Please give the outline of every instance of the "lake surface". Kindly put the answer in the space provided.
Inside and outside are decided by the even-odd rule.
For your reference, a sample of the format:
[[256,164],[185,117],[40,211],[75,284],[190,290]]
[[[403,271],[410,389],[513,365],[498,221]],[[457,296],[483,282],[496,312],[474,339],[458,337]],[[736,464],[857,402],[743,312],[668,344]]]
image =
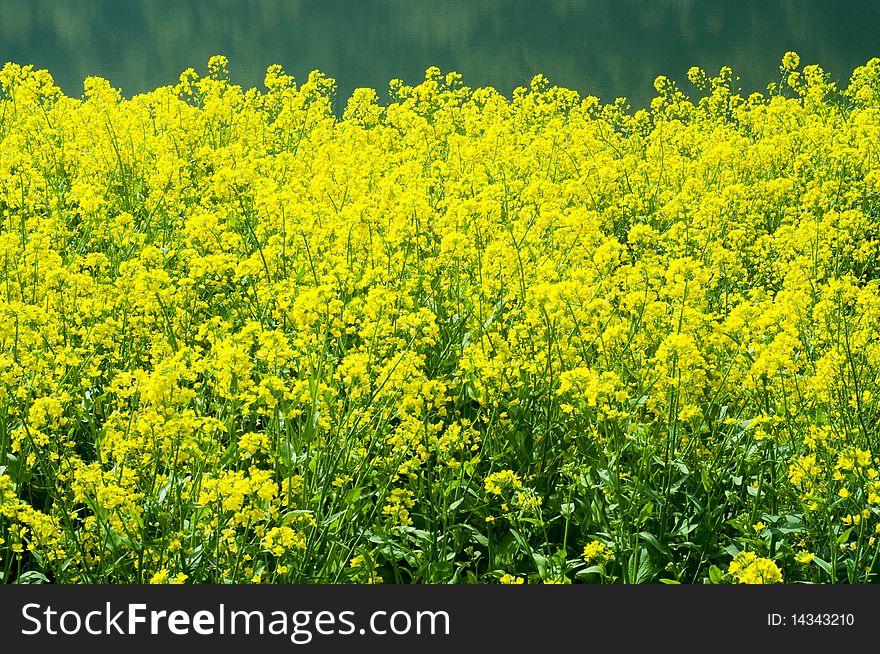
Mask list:
[[880,54],[880,2],[848,0],[541,0],[121,0],[0,0],[0,62],[13,61],[49,69],[67,93],[79,96],[86,75],[102,75],[129,95],[176,82],[181,71],[191,65],[202,73],[211,54],[227,54],[233,81],[248,86],[260,85],[267,65],[278,63],[300,80],[316,68],[337,79],[342,105],[354,87],[373,86],[384,96],[391,78],[417,83],[430,65],[462,73],[468,86],[491,85],[506,93],[541,71],[556,83],[608,100],[624,95],[636,106],[646,104],[653,95],[652,80],[661,73],[682,81],[691,64],[712,71],[729,64],[741,78],[744,90],[760,90],[778,76],[778,63],[786,50],[798,50],[804,63],[819,63],[837,79],[846,81],[853,68]]

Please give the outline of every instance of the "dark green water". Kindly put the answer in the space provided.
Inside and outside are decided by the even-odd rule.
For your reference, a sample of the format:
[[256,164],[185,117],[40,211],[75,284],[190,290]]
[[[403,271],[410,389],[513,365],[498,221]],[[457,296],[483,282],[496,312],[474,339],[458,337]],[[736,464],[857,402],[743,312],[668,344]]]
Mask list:
[[607,99],[626,95],[636,106],[652,98],[652,80],[660,73],[683,81],[690,65],[699,65],[712,72],[727,64],[741,77],[744,90],[760,90],[776,76],[778,63],[785,50],[798,50],[804,63],[819,63],[837,79],[846,81],[853,68],[880,54],[880,2],[869,0],[437,0],[36,0],[0,0],[0,62],[32,63],[51,72],[68,94],[80,95],[84,76],[100,74],[129,95],[175,82],[180,72],[189,65],[202,72],[210,55],[219,53],[229,56],[233,81],[248,86],[259,85],[268,64],[279,63],[298,78],[317,68],[337,79],[342,99],[358,86],[371,86],[383,93],[391,77],[417,83],[428,65],[461,72],[470,86],[491,85],[507,93],[540,71],[556,83]]

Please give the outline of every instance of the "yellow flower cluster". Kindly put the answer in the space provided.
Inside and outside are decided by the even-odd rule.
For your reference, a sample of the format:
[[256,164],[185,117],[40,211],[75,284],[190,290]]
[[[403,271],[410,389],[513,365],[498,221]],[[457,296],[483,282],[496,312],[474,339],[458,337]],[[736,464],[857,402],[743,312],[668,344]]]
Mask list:
[[582,559],[587,563],[603,565],[613,559],[613,551],[606,545],[599,541],[590,541],[584,548],[582,554]]
[[265,549],[271,552],[277,557],[284,556],[288,551],[296,549],[305,549],[307,545],[305,538],[290,527],[285,526],[271,528],[264,536],[262,540],[262,544]]
[[782,583],[783,579],[781,571],[775,562],[766,558],[757,557],[754,552],[744,551],[734,557],[729,566],[728,572],[739,584],[765,584]]
[[486,477],[484,484],[486,492],[493,495],[501,495],[506,491],[519,489],[523,487],[522,481],[518,475],[511,470],[505,470],[493,473]]
[[503,585],[520,585],[524,584],[524,578],[506,573],[499,578],[499,583]]
[[768,92],[743,97],[731,69],[688,71],[691,95],[663,76],[651,105],[633,112],[623,99],[605,104],[537,77],[509,97],[431,68],[417,85],[392,80],[387,104],[373,90],[358,89],[336,114],[335,81],[315,71],[300,82],[272,65],[260,90],[233,85],[225,57],[212,57],[204,76],[187,69],[176,84],[126,99],[104,79],[87,78],[81,98],[66,96],[47,72],[7,63],[0,73],[0,582],[32,573],[56,582],[304,582],[593,581],[601,563],[603,581],[717,580],[725,567],[743,581],[877,581],[880,518],[880,462],[875,429],[880,413],[880,59],[871,60],[838,89],[822,69],[787,53]]

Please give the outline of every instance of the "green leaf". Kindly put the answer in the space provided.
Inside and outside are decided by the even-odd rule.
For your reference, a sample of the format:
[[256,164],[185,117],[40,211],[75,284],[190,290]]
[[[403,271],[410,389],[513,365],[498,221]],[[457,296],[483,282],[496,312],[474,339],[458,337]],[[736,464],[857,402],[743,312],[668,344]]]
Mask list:
[[7,452],[6,456],[4,474],[8,475],[17,486],[23,484],[32,479],[34,467],[22,465],[21,461],[18,457],[11,453]]
[[701,469],[701,478],[702,484],[704,488],[707,493],[711,491],[711,486],[708,469],[706,466]]
[[297,462],[297,454],[293,449],[289,441],[283,439],[279,444],[279,453],[281,457],[281,460],[285,467],[288,474],[293,469]]
[[527,542],[517,530],[511,528],[510,533],[513,537],[521,550],[523,552],[531,554],[532,550]]
[[664,545],[652,534],[646,531],[643,531],[639,533],[640,538],[655,548],[657,552],[672,560],[673,557],[671,551]]
[[478,532],[474,532],[472,536],[473,540],[478,544],[484,547],[488,547],[489,543],[488,538],[484,535]]
[[15,583],[24,585],[41,584],[47,584],[51,583],[45,575],[35,570],[23,572],[18,578]]
[[538,572],[542,579],[546,579],[549,566],[548,558],[538,553],[533,553],[533,558],[537,568]]
[[605,571],[601,566],[594,565],[578,571],[575,576],[579,578],[588,576],[592,574],[598,574],[603,575]]
[[711,565],[709,569],[709,579],[712,584],[722,584],[724,579],[724,574],[720,568],[715,565]]
[[636,584],[648,583],[655,573],[655,568],[651,560],[649,552],[646,548],[642,548],[640,552],[638,570],[634,580]]
[[831,576],[832,572],[831,565],[826,561],[815,555],[812,560],[820,569],[830,576]]

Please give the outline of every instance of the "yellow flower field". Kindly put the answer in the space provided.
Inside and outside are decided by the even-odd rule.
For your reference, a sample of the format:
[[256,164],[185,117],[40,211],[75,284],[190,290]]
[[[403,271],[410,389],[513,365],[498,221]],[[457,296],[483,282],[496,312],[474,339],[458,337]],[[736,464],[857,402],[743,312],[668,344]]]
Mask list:
[[0,581],[20,583],[670,583],[873,582],[880,571],[880,382],[880,58],[856,70],[845,88],[789,52],[768,92],[743,97],[726,67],[716,77],[691,68],[687,93],[661,76],[652,106],[636,111],[559,88],[540,76],[508,97],[432,68],[417,87],[391,81],[389,103],[361,88],[334,114],[334,81],[316,72],[300,84],[273,65],[261,92],[229,83],[225,58],[212,57],[205,77],[187,69],[177,85],[126,99],[104,79],[88,78],[82,98],[65,97],[47,72],[7,63],[0,78]]

